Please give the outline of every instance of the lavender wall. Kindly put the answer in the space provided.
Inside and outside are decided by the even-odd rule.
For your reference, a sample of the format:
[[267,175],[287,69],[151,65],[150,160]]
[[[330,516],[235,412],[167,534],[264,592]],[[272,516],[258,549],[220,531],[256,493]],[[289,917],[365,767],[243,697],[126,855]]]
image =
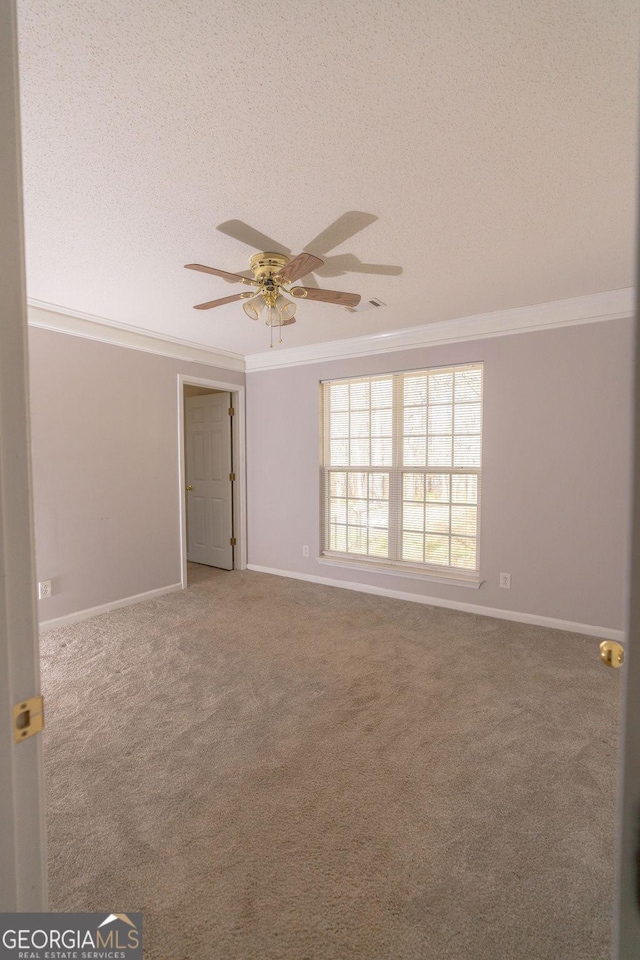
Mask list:
[[48,620],[178,583],[181,579],[179,514],[177,374],[243,384],[244,374],[211,366],[172,359],[37,328],[30,328],[29,346],[36,551],[38,579],[53,579],[53,597],[39,602],[40,620]]
[[[386,589],[613,629],[623,627],[630,471],[632,356],[632,320],[621,320],[584,325],[247,374],[247,427],[249,526],[249,565],[376,586]],[[319,563],[319,380],[476,361],[484,361],[484,428],[480,574],[486,582],[477,590]],[[512,589],[498,588],[500,571],[512,573]],[[302,558],[303,544],[310,545],[310,559]]]

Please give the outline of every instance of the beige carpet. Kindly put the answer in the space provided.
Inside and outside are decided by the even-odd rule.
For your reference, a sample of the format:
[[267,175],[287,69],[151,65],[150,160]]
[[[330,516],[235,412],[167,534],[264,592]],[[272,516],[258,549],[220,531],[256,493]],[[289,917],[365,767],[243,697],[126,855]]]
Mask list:
[[584,637],[253,573],[198,570],[190,589],[45,634],[43,641],[51,908],[57,910],[143,911],[148,958],[155,960],[569,960],[604,960],[609,956],[617,734],[620,676],[598,664],[597,642]]

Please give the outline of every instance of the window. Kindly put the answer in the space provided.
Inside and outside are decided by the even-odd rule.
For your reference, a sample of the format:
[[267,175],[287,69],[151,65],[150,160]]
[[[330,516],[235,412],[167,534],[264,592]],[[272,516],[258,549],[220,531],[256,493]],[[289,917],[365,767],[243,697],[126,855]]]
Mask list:
[[482,401],[482,364],[467,365],[327,382],[322,384],[323,416],[323,555],[334,557],[472,579],[478,574]]

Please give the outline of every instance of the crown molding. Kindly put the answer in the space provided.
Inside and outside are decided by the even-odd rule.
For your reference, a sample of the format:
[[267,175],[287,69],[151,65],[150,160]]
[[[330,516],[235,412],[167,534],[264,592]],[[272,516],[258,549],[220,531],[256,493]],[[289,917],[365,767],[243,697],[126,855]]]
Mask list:
[[635,313],[635,288],[623,288],[617,290],[509,309],[444,321],[377,334],[248,355],[245,359],[247,372],[271,369],[392,352],[424,346],[431,346],[576,325],[628,318]]
[[431,346],[627,318],[635,313],[635,288],[624,288],[611,291],[443,321],[381,333],[253,354],[246,356],[219,350],[33,299],[28,299],[28,325],[153,354],[241,372],[251,372],[393,352],[425,346]]
[[166,357],[204,364],[230,370],[244,372],[245,364],[243,356],[187,342],[170,336],[115,322],[99,317],[29,298],[28,303],[28,322],[30,326],[41,328]]

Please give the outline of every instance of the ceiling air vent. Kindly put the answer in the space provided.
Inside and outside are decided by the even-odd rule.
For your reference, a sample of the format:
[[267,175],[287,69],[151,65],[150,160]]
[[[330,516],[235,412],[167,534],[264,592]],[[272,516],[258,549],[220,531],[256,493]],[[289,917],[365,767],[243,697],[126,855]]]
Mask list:
[[362,312],[377,308],[387,306],[384,302],[377,298],[372,298],[362,302],[356,307],[345,307],[350,312]]

